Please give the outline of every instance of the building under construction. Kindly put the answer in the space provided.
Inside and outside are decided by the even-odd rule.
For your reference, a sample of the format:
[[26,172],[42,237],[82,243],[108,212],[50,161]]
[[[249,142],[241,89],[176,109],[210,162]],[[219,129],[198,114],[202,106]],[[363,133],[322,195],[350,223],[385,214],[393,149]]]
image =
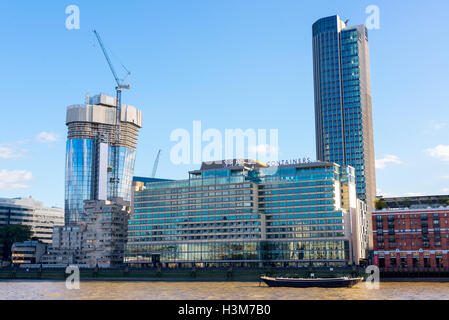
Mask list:
[[117,98],[101,94],[88,98],[85,104],[68,106],[67,111],[66,124],[68,128],[68,136],[66,148],[65,197],[65,225],[71,225],[85,221],[84,200],[109,200],[113,198],[121,198],[125,201],[131,201],[131,188],[134,170],[138,132],[142,125],[142,115],[141,111],[132,106],[122,104],[121,108],[117,108]]

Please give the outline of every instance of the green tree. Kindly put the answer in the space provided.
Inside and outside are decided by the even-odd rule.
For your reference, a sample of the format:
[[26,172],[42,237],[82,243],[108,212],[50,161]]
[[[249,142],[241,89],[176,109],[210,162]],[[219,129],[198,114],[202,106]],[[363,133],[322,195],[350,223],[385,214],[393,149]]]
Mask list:
[[387,207],[386,203],[382,200],[375,200],[375,206],[376,210],[382,210],[382,209]]
[[2,257],[3,261],[9,261],[11,257],[11,252],[12,246],[14,242],[22,242],[31,239],[32,233],[30,226],[22,225],[4,225],[0,227],[0,242],[3,246],[3,252]]

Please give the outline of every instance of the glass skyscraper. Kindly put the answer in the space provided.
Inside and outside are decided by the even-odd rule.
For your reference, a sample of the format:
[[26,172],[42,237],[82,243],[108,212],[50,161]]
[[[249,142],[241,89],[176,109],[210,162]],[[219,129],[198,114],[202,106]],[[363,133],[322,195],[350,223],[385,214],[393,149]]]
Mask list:
[[[110,200],[114,196],[113,189],[117,187],[117,196],[125,201],[131,202],[131,189],[134,170],[138,132],[142,125],[142,115],[140,110],[128,105],[122,105],[120,112],[120,122],[116,124],[116,98],[104,95],[97,95],[89,99],[89,103],[82,105],[73,105],[68,107],[66,123],[68,127],[68,138],[66,148],[65,197],[65,221],[66,225],[79,223],[85,221],[84,208],[84,200]],[[114,172],[117,172],[118,179],[114,180]],[[114,161],[116,153],[118,153],[118,162]]]
[[365,25],[349,26],[336,15],[320,19],[313,24],[313,47],[315,106],[316,142],[317,159],[354,167],[356,171],[356,178],[357,196],[366,202],[369,213],[373,209],[376,191],[371,94],[369,64],[368,34]]

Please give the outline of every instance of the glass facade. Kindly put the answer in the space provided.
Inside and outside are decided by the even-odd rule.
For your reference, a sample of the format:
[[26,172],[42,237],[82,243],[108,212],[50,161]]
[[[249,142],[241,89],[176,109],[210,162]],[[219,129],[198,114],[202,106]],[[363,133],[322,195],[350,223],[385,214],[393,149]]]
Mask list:
[[349,250],[351,240],[348,210],[343,206],[340,197],[344,185],[355,184],[354,168],[327,163],[306,164],[247,169],[235,167],[193,171],[187,180],[142,183],[137,186],[134,196],[134,211],[129,221],[127,249],[124,262],[135,264],[149,264],[157,262],[168,264],[191,263],[286,263],[307,264],[312,263],[347,264],[351,258]]
[[317,156],[318,160],[333,162],[354,167],[356,171],[357,187],[357,193],[359,198],[366,201],[370,209],[374,205],[375,191],[374,151],[373,142],[371,99],[368,56],[368,44],[367,31],[364,26],[347,27],[345,23],[337,16],[331,16],[319,20],[312,26],[313,32],[315,102],[317,149]]
[[[84,200],[96,199],[99,180],[96,173],[96,168],[98,161],[98,147],[96,142],[92,139],[68,139],[66,146],[65,209],[66,211],[66,224],[75,223],[84,221]],[[109,145],[108,149],[107,198],[111,198],[113,194],[112,190],[113,184],[109,182],[113,176],[113,149],[118,148],[119,155],[118,170],[119,183],[118,196],[126,201],[131,201],[131,188],[135,163],[136,151],[123,147],[114,147]]]
[[[113,159],[114,153],[113,149],[117,149],[118,155],[118,175],[119,180],[117,184],[118,184],[118,191],[117,195],[125,201],[131,201],[131,196],[132,188],[131,188],[134,171],[134,168],[136,156],[136,150],[131,149],[123,147],[115,147],[109,146],[108,151],[109,158],[108,161],[108,166],[112,167],[108,172],[108,181],[113,178],[113,171],[112,164],[114,163]],[[113,196],[113,184],[107,184],[108,198]]]
[[90,139],[68,139],[66,145],[65,189],[65,210],[66,224],[82,221],[83,213],[84,200],[93,198],[94,196],[93,170],[94,162],[94,141]]
[[189,243],[165,244],[147,244],[140,246],[129,246],[126,262],[130,263],[137,262],[145,264],[152,264],[156,255],[158,260],[167,263],[207,263],[211,264],[224,263],[237,263],[241,262],[254,263],[258,263],[262,261],[279,262],[296,262],[300,264],[308,265],[310,261],[334,261],[337,265],[345,261],[349,255],[347,242],[340,240],[328,241],[274,242],[265,241],[247,242]]

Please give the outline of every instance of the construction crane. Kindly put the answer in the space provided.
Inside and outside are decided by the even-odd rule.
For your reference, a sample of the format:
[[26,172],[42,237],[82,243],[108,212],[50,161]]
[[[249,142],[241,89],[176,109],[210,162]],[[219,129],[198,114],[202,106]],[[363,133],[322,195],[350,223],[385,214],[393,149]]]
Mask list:
[[156,157],[153,167],[152,176],[150,177],[155,178],[156,173],[159,161],[160,155],[162,150],[160,148],[159,150]]
[[[110,59],[105,48],[101,38],[97,31],[93,30],[94,33],[98,41],[112,73],[116,82],[117,86],[116,85],[117,99],[121,99],[121,90],[124,89],[130,89],[130,85],[129,84],[125,85],[124,82],[126,79],[130,74],[129,69],[128,71],[124,65],[121,66],[127,71],[126,77],[125,75],[124,79],[120,80],[117,75]],[[119,109],[122,105],[118,105],[117,108]]]
[[121,111],[121,93],[122,89],[130,89],[130,84],[125,85],[124,82],[126,78],[131,74],[122,63],[122,67],[127,71],[127,75],[121,80],[119,79],[105,48],[101,38],[97,31],[92,30],[96,37],[113,75],[116,83],[116,121],[115,144],[115,148],[113,148],[113,164],[112,166],[113,176],[110,180],[111,183],[113,183],[113,197],[116,198],[118,197],[118,186],[120,180],[118,176],[118,170],[119,156],[118,147],[120,143],[121,129],[120,121]]

